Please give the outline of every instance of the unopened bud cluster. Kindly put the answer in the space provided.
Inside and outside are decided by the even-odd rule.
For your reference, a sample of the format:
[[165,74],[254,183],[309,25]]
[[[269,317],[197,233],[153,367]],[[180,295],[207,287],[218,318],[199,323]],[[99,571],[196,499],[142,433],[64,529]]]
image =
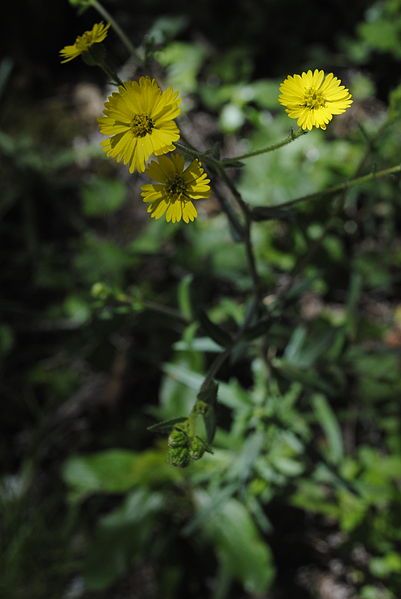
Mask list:
[[170,433],[168,439],[168,461],[173,465],[179,467],[186,467],[193,461],[200,459],[203,455],[206,449],[206,444],[199,436],[191,434],[188,421],[175,426]]

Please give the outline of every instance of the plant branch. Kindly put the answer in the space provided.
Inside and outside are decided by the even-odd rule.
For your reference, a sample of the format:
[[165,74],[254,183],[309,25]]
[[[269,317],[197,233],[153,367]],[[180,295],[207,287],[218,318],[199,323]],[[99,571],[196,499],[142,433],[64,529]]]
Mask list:
[[290,208],[304,201],[333,196],[350,188],[398,173],[401,173],[401,164],[400,164],[378,171],[373,171],[369,174],[353,178],[340,184],[330,187],[324,190],[296,198],[290,201],[270,207],[258,206],[250,209],[252,217],[252,220],[258,221],[265,220],[272,218],[272,214],[276,211]]
[[97,0],[91,0],[91,5],[94,9],[98,11],[101,16],[110,23],[111,26],[131,56],[140,64],[142,61],[138,53],[131,42],[127,36],[118,24],[104,6]]
[[271,152],[284,146],[290,143],[308,132],[300,128],[295,131],[291,129],[290,134],[283,140],[274,144],[272,144],[264,148],[240,155],[229,158],[223,160],[223,165],[226,161],[226,166],[230,166],[230,161],[238,161],[262,154]]
[[243,214],[245,222],[244,241],[247,259],[248,264],[253,283],[255,297],[260,298],[261,288],[260,278],[257,270],[251,234],[252,218],[249,205],[244,201],[240,193],[223,168],[219,166],[219,173],[223,180],[234,196]]

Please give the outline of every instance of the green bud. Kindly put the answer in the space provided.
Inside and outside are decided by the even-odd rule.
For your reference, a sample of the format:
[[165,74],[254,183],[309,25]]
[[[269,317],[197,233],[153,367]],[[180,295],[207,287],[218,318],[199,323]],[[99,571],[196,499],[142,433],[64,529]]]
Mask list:
[[170,432],[168,439],[168,445],[170,448],[183,447],[188,447],[189,443],[189,437],[187,433],[180,428],[176,427]]
[[195,437],[191,439],[190,450],[190,457],[192,460],[196,460],[200,459],[203,455],[206,449],[205,444],[202,440],[201,438],[196,436],[197,437]]
[[191,460],[189,451],[187,447],[174,447],[169,449],[168,456],[168,460],[171,465],[178,467],[184,467],[188,466]]

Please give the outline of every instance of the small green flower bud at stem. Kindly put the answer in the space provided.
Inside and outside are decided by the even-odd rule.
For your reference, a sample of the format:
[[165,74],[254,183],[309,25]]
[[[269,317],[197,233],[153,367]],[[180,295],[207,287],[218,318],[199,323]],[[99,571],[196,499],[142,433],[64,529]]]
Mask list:
[[175,427],[170,433],[168,439],[168,445],[170,448],[183,447],[188,447],[190,439],[187,433],[183,430],[177,427]]
[[170,447],[168,453],[168,460],[171,465],[178,467],[184,467],[188,466],[191,460],[190,453],[188,447]]
[[190,452],[190,456],[192,460],[196,460],[200,459],[203,455],[206,449],[206,448],[205,444],[200,437],[197,436],[192,439],[191,438]]

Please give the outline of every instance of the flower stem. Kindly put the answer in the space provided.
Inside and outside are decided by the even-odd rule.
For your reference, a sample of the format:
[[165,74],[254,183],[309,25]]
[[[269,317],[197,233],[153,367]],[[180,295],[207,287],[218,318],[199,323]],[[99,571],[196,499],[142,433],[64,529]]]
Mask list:
[[98,63],[98,65],[103,71],[110,79],[113,84],[117,86],[123,85],[123,81],[122,81],[114,70],[110,66],[106,61],[103,61]]
[[127,36],[104,6],[97,0],[92,0],[91,4],[99,13],[103,18],[109,22],[111,26],[114,30],[129,53],[138,63],[142,62],[136,50],[132,44]]
[[225,362],[229,357],[233,347],[229,347],[222,352],[218,354],[212,363],[201,386],[201,391],[207,389],[208,385],[209,385]]
[[174,142],[174,145],[178,148],[183,151],[183,153],[190,157],[202,159],[203,155],[202,152],[199,151],[191,147],[185,143],[186,144],[176,141],[178,142]]
[[313,200],[322,197],[330,197],[348,189],[371,181],[389,176],[393,174],[401,173],[401,164],[378,171],[374,171],[366,175],[360,176],[349,180],[321,191],[299,197],[284,203],[269,207],[260,206],[251,208],[252,219],[258,221],[270,219],[272,216],[272,211],[275,211],[289,208],[307,200]]
[[244,242],[249,270],[252,278],[255,297],[260,299],[261,288],[261,284],[256,264],[251,234],[252,220],[252,216],[250,207],[243,199],[240,193],[225,171],[224,168],[220,167],[219,172],[224,182],[230,190],[237,202],[239,207],[241,210],[245,221],[244,234]]
[[238,161],[262,154],[271,152],[284,146],[290,143],[308,132],[300,128],[294,131],[293,132],[292,128],[290,133],[285,139],[261,149],[257,150],[241,155],[232,157],[227,159],[227,162]]

